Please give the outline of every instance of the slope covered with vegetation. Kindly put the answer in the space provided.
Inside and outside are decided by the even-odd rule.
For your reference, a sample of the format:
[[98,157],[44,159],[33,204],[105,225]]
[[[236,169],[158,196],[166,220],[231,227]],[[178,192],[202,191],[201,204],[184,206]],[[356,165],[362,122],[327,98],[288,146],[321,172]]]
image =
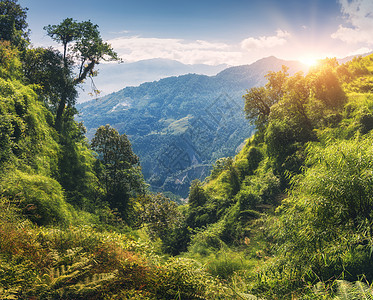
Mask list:
[[[63,53],[51,48],[29,48],[26,14],[27,10],[21,7],[16,0],[0,1],[0,240],[0,299],[174,299],[178,297],[185,299],[212,299],[229,297],[231,293],[221,282],[207,273],[201,265],[191,260],[170,258],[159,255],[147,239],[142,242],[135,230],[149,222],[149,228],[155,228],[164,215],[153,213],[161,208],[169,215],[178,216],[176,206],[163,196],[147,194],[137,157],[133,152],[127,136],[119,133],[109,126],[99,127],[91,147],[84,136],[84,127],[74,121],[76,89],[84,79],[95,74],[94,69],[96,64],[107,56],[116,57],[110,46],[101,40],[96,24],[66,19],[60,24],[47,26],[46,30],[51,37],[62,44]],[[168,225],[176,224],[176,219],[168,218]],[[76,72],[76,63],[81,63],[80,71]]]
[[[209,176],[204,182],[194,181],[190,189],[188,205],[178,206],[163,195],[149,193],[142,177],[139,159],[133,151],[127,136],[108,126],[98,127],[90,146],[84,136],[84,127],[74,120],[76,92],[81,80],[95,74],[94,68],[104,55],[116,56],[110,46],[102,41],[95,24],[66,19],[60,24],[46,27],[49,35],[66,46],[64,54],[52,49],[29,48],[25,10],[14,0],[0,1],[0,195],[0,299],[372,299],[372,245],[373,123],[373,56],[359,58],[340,66],[335,59],[327,59],[307,74],[288,75],[286,67],[266,75],[266,86],[251,88],[245,95],[245,113],[257,130],[236,157],[217,160]],[[74,40],[73,54],[66,45]],[[82,67],[77,74],[74,65],[80,62]]]
[[346,64],[340,66],[335,59],[326,59],[305,76],[301,73],[289,76],[285,67],[282,71],[268,73],[265,87],[249,89],[244,96],[246,116],[256,125],[257,131],[236,157],[217,160],[210,176],[202,183],[197,181],[193,182],[189,196],[189,203],[185,210],[185,226],[192,229],[189,239],[183,239],[187,247],[169,248],[176,253],[188,249],[183,255],[196,258],[207,265],[210,272],[223,278],[242,291],[270,299],[371,299],[373,294],[369,285],[372,281],[372,190],[373,154],[372,149],[373,59],[373,55],[357,58]]
[[[230,299],[231,291],[219,281],[206,272],[202,266],[193,260],[161,257],[149,242],[142,242],[131,228],[138,228],[142,223],[145,207],[148,213],[149,224],[156,217],[152,210],[158,208],[156,199],[173,214],[177,208],[165,197],[144,196],[142,178],[136,165],[139,159],[131,151],[129,142],[125,135],[121,136],[110,127],[101,127],[95,137],[94,146],[101,155],[98,159],[89,148],[78,124],[69,117],[63,124],[69,130],[56,131],[53,112],[46,107],[40,94],[40,86],[25,84],[22,72],[19,51],[8,42],[2,41],[0,45],[1,58],[0,67],[1,166],[0,197],[0,299],[174,299],[178,297],[182,299]],[[117,151],[123,151],[122,156],[116,159]]]

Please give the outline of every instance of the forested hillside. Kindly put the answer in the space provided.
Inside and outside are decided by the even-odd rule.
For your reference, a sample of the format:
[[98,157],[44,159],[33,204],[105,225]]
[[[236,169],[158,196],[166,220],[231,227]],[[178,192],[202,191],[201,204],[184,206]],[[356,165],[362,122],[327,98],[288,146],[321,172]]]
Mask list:
[[252,134],[253,128],[245,119],[242,108],[243,104],[242,96],[246,89],[265,84],[265,73],[272,70],[276,71],[280,70],[282,65],[287,65],[291,74],[308,68],[298,62],[281,60],[274,57],[268,57],[249,65],[229,68],[214,76],[191,74],[175,77],[165,78],[159,81],[142,84],[138,87],[127,87],[120,91],[101,98],[77,105],[80,113],[77,120],[82,121],[87,129],[87,135],[90,139],[98,127],[104,125],[109,124],[120,132],[128,135],[133,145],[135,152],[139,155],[145,179],[155,191],[170,191],[186,199],[191,181],[196,178],[203,179],[209,174],[214,161],[222,157],[235,155],[246,138]]
[[109,125],[98,127],[90,144],[85,137],[83,125],[75,121],[77,89],[85,78],[95,75],[96,64],[104,59],[118,59],[115,51],[102,40],[97,26],[89,21],[78,21],[68,18],[55,25],[45,26],[46,34],[62,45],[59,49],[30,47],[25,9],[15,0],[0,1],[0,299],[373,299],[372,223],[373,153],[373,56],[360,57],[340,66],[335,58],[322,61],[306,75],[299,73],[290,76],[286,66],[266,74],[264,86],[250,88],[244,93],[243,111],[256,130],[236,156],[217,159],[208,178],[202,182],[198,180],[192,181],[187,204],[179,206],[163,195],[149,192],[142,176],[139,160],[126,134],[121,134]]
[[357,58],[344,65],[339,65],[336,59],[323,60],[305,76],[301,72],[290,77],[285,66],[280,72],[269,72],[265,86],[252,88],[245,95],[245,112],[251,123],[255,124],[257,131],[254,136],[248,139],[244,147],[236,157],[217,160],[210,176],[203,182],[193,181],[189,195],[189,203],[185,211],[185,222],[179,228],[194,228],[189,238],[170,243],[167,238],[163,242],[168,252],[188,251],[183,255],[196,258],[207,265],[210,272],[238,287],[243,291],[268,299],[372,299],[372,264],[371,249],[373,157],[372,144],[373,114],[373,55]]
[[[102,126],[97,131],[90,146],[86,140],[84,127],[74,120],[77,89],[83,80],[95,74],[95,65],[104,59],[117,59],[109,44],[102,41],[97,26],[89,21],[80,22],[67,18],[59,24],[46,26],[47,35],[62,44],[61,51],[51,48],[29,48],[28,26],[26,20],[27,9],[21,7],[16,0],[0,1],[0,243],[0,299],[136,299],[213,298],[231,294],[221,282],[210,275],[199,265],[193,261],[159,256],[149,240],[143,226],[161,223],[170,226],[176,222],[179,215],[175,204],[163,196],[147,193],[138,160],[126,135],[121,135],[109,126]],[[159,211],[164,212],[168,217],[166,224],[163,220],[164,216]],[[76,64],[82,66],[77,71]]]

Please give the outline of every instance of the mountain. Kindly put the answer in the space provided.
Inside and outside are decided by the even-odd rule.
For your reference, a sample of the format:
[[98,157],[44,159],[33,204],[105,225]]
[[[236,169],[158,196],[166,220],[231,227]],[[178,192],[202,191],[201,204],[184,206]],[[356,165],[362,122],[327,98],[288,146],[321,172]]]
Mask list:
[[261,86],[266,82],[264,75],[269,71],[279,71],[283,65],[289,66],[289,73],[293,74],[298,71],[307,71],[307,67],[299,62],[281,60],[272,56],[258,61],[250,65],[227,68],[214,76],[191,74],[165,78],[158,81],[144,83],[137,87],[127,87],[119,91],[95,100],[79,104],[77,107],[80,112],[78,120],[83,122],[87,129],[87,138],[92,138],[96,129],[102,125],[109,124],[120,132],[128,135],[132,143],[134,151],[139,155],[145,178],[154,191],[170,191],[183,197],[187,196],[191,180],[198,178],[202,179],[209,174],[212,164],[218,158],[235,155],[246,138],[253,133],[253,128],[244,117],[243,108],[244,102],[242,96],[246,90],[254,86]]
[[364,54],[354,55],[348,56],[344,58],[337,59],[337,61],[340,63],[338,64],[343,64],[348,62],[357,57],[362,56],[360,57],[365,57],[370,55],[373,54],[373,50],[372,52],[369,52]]
[[[191,65],[168,59],[157,58],[153,59],[143,60],[132,63],[111,63],[101,64],[98,66],[99,76],[94,78],[94,83],[97,89],[101,90],[103,95],[105,95],[119,90],[126,86],[137,86],[145,82],[149,82],[172,76],[177,76],[185,74],[192,73],[207,75],[214,75],[228,67],[224,64],[214,66],[203,64],[197,64]],[[87,94],[92,90],[91,86],[92,82],[87,82],[83,87],[84,92],[81,92],[78,102],[82,102],[93,99]]]

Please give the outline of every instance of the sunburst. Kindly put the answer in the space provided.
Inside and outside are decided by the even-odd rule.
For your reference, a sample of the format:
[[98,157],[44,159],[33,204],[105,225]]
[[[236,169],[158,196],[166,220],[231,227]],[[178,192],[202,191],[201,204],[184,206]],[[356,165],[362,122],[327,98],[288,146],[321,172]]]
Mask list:
[[308,56],[304,56],[300,58],[299,57],[299,61],[306,65],[310,67],[317,65],[319,58],[315,57],[317,56],[310,55]]

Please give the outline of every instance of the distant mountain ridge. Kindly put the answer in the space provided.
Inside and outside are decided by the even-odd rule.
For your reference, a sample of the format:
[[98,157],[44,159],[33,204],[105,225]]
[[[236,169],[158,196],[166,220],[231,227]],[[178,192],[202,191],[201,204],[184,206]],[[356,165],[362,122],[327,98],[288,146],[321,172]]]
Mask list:
[[[125,86],[137,86],[143,83],[156,81],[166,77],[184,75],[184,74],[193,73],[205,75],[215,75],[219,72],[228,67],[228,65],[224,64],[214,66],[203,64],[196,64],[192,65],[188,64],[184,64],[175,60],[157,58],[130,63],[117,63],[101,64],[98,66],[99,76],[95,77],[94,82],[97,88],[102,91],[104,95],[117,91]],[[93,99],[87,94],[91,89],[91,82],[87,82],[83,87],[84,93],[81,93],[78,102],[82,102]]]
[[338,64],[342,64],[352,60],[354,58],[359,56],[364,57],[368,56],[369,55],[373,54],[373,51],[363,54],[353,55],[351,55],[344,58],[337,59],[337,61],[340,63]]
[[135,153],[139,155],[145,178],[155,191],[170,191],[186,198],[188,192],[190,181],[196,178],[203,178],[208,175],[212,163],[219,158],[234,155],[246,138],[252,134],[253,130],[244,116],[242,95],[253,86],[262,86],[266,81],[264,75],[271,71],[279,71],[283,65],[288,65],[290,75],[300,71],[306,72],[308,68],[299,62],[281,60],[272,56],[258,61],[250,65],[231,67],[224,70],[213,76],[190,74],[174,77],[165,78],[158,81],[144,83],[136,87],[128,87],[99,99],[80,104],[76,107],[81,113],[77,120],[83,121],[88,131],[87,137],[91,138],[98,127],[109,123],[121,133],[126,133],[132,142]]

